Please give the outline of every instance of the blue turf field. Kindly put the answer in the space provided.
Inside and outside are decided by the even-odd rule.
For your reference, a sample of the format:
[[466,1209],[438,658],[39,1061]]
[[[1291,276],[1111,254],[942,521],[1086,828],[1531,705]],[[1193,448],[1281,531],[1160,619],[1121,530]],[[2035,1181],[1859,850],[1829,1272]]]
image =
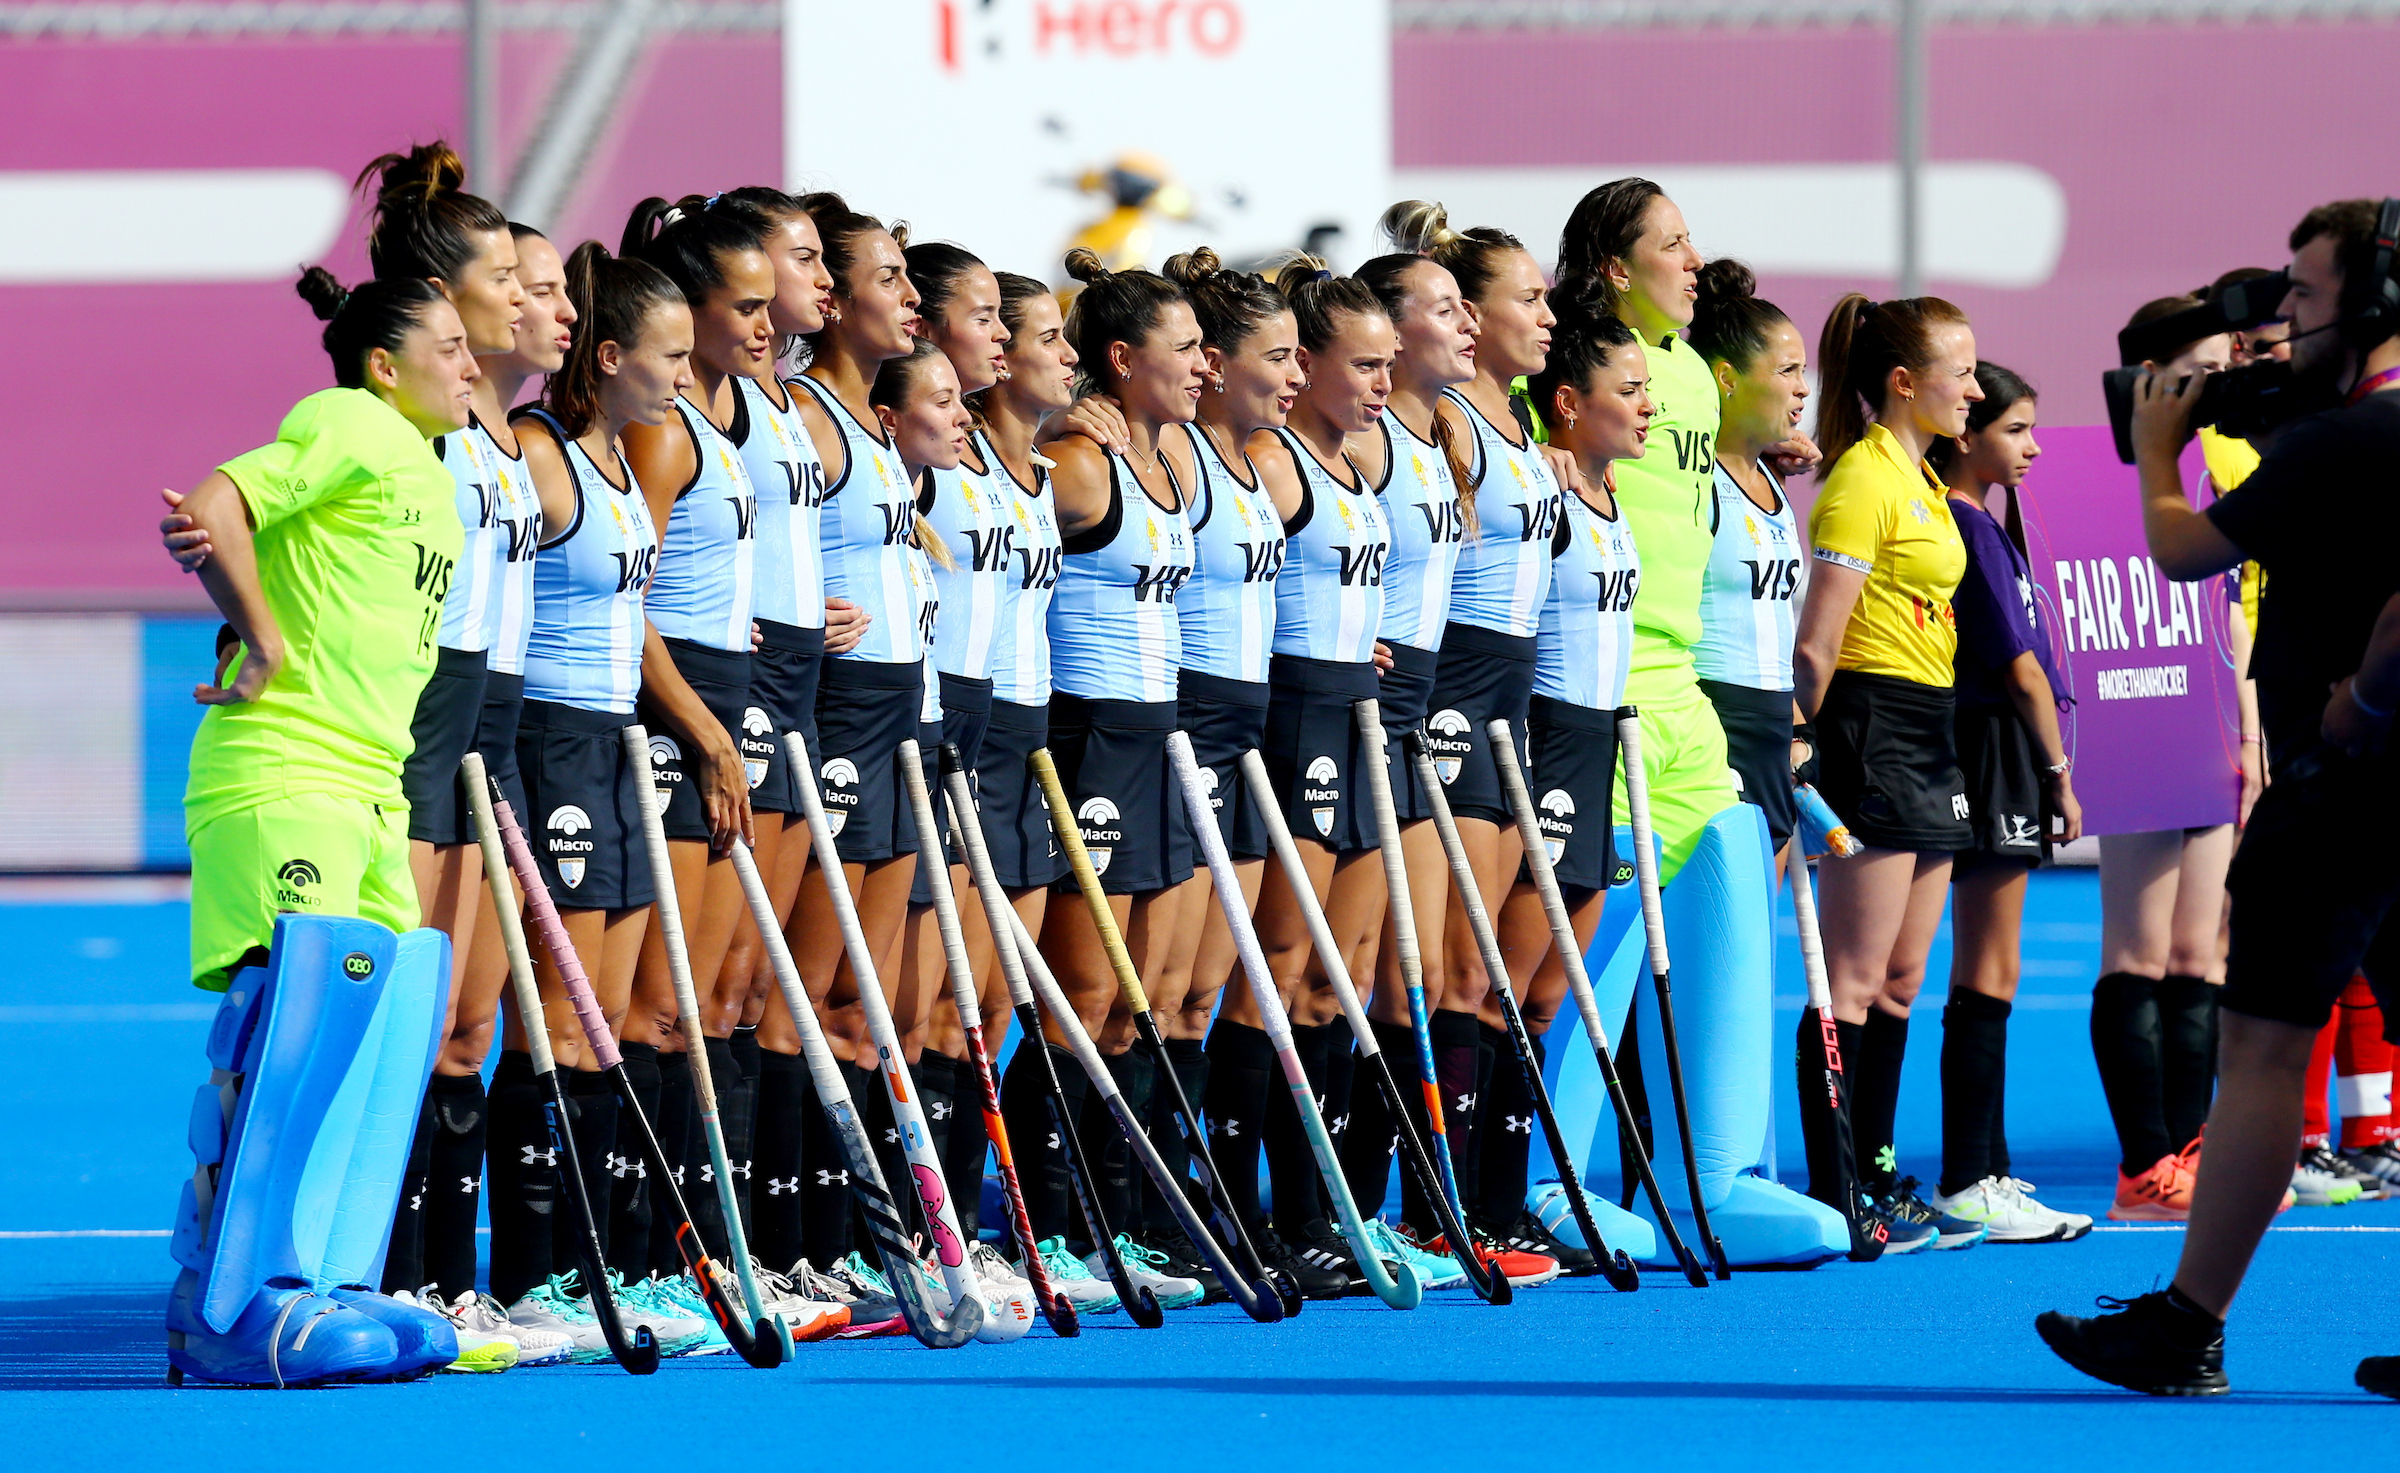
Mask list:
[[[2366,1454],[2372,1427],[2321,1418],[2400,1415],[2348,1387],[2359,1354],[2400,1351],[2387,1277],[2400,1236],[2400,1205],[2292,1212],[2270,1239],[2239,1313],[2230,1358],[2237,1396],[2207,1405],[2156,1403],[2106,1392],[2055,1363],[2030,1335],[2033,1313],[2145,1288],[2172,1269],[2174,1231],[2103,1231],[2076,1245],[1978,1249],[1877,1265],[1747,1275],[1701,1292],[1654,1273],[1632,1297],[1584,1282],[1529,1291],[1504,1310],[1449,1293],[1404,1316],[1369,1300],[1315,1305],[1284,1326],[1253,1326],[1228,1306],[1174,1315],[1155,1333],[1103,1318],[1070,1344],[1039,1330],[1019,1345],[933,1354],[902,1340],[806,1347],[779,1373],[755,1373],[727,1358],[669,1364],[646,1382],[600,1366],[286,1396],[163,1387],[158,1307],[169,1272],[163,1229],[189,1159],[180,1137],[210,1003],[183,985],[184,907],[118,891],[0,894],[0,928],[14,964],[0,980],[0,1015],[21,1047],[0,1091],[10,1124],[0,1183],[0,1469],[226,1463],[244,1468],[423,1467],[442,1455],[512,1463],[546,1454],[616,1463],[635,1441],[699,1470],[748,1453],[915,1463],[937,1458],[1003,1470],[1105,1461],[1110,1468],[1530,1467],[1559,1456],[1680,1466],[1702,1445],[1711,1466],[1846,1467],[1879,1457],[2148,1461],[2212,1467],[2287,1460],[2300,1448]],[[2025,989],[2012,1027],[2011,1134],[2019,1167],[2054,1204],[2097,1213],[2107,1202],[2113,1151],[2084,1032],[2098,937],[2096,888],[2089,870],[2036,877]],[[1938,1163],[1938,998],[1931,988],[1913,1042],[1900,1136],[1906,1167],[1930,1177]],[[1778,1037],[1789,1038],[1799,990],[1796,961],[1786,956]],[[1781,1159],[1800,1159],[1787,1120]]]

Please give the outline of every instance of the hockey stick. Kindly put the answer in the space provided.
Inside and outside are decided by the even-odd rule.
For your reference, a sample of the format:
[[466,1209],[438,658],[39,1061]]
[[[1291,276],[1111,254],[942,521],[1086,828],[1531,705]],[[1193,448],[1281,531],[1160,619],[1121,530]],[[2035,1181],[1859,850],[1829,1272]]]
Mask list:
[[462,760],[462,774],[509,967],[512,994],[525,1035],[554,1159],[560,1162],[567,1189],[563,1192],[573,1213],[578,1256],[589,1295],[588,1304],[616,1361],[633,1375],[648,1375],[656,1370],[661,1356],[652,1328],[637,1323],[629,1335],[608,1284],[605,1256],[568,1121],[569,1105],[550,1044],[547,1025],[516,900],[510,884],[507,853],[494,803],[502,798],[479,752],[468,752]]
[[[1413,1309],[1421,1302],[1425,1286],[1418,1270],[1404,1262],[1387,1265],[1369,1239],[1290,1031],[1289,1021],[1257,936],[1188,736],[1178,730],[1168,737],[1168,753],[1264,1029],[1274,1048],[1339,1224],[1371,1288],[1390,1308]],[[1362,1048],[1372,1053],[1375,1045],[1339,950],[1257,752],[1245,752],[1239,762],[1278,859],[1300,907],[1322,966]]]
[[[811,759],[801,733],[788,732],[785,740],[818,869],[827,889],[892,1104],[895,1123],[903,1139],[919,1204],[932,1231],[952,1304],[945,1321],[920,1301],[910,1315],[911,1331],[926,1345],[943,1349],[963,1343],[982,1325],[982,1305],[936,1161],[928,1174],[919,1154],[930,1160],[930,1142],[898,1044],[875,964],[859,921]],[[889,1280],[907,1308],[922,1269],[849,1096],[802,990],[797,1005],[787,1004],[805,1037],[816,1036],[824,1067],[813,1053],[809,1062],[822,1101],[852,1163],[853,1192],[858,1195]]]
[[731,856],[783,997],[802,1042],[803,1055],[835,1135],[840,1142],[851,1182],[909,1329],[920,1342],[932,1348],[955,1348],[980,1328],[981,1309],[945,1324],[924,1302],[921,1277],[912,1271],[916,1255],[904,1231],[838,1062],[833,1058],[775,915],[773,902],[747,845],[736,844]]
[[1659,1021],[1696,1232],[1721,1281],[1730,1278],[1730,1267],[1722,1245],[1712,1231],[1703,1199],[1671,996],[1670,968],[1650,814],[1647,772],[1641,756],[1641,730],[1638,710],[1630,705],[1618,709],[1617,723],[1648,953],[1660,1015]]
[[[1113,1232],[1091,1189],[1092,1173],[1044,1036],[1042,1017],[1023,957],[1033,946],[996,876],[970,785],[954,747],[943,748],[945,795],[968,864],[972,885],[984,908],[1021,1036],[1019,1047],[1036,1049],[1047,1085],[1045,1104],[1067,1162],[1071,1186],[1091,1237],[1108,1272],[1109,1281],[1137,1327],[1156,1328],[1163,1324],[1163,1312],[1149,1288],[1136,1288],[1115,1244]],[[1038,1256],[1029,1213],[1014,1224],[1026,1258]],[[1079,1021],[1068,1011],[1059,1026],[1072,1037],[1080,1032]]]
[[1407,733],[1406,743],[1419,784],[1423,789],[1452,874],[1453,888],[1462,904],[1485,971],[1490,994],[1499,1003],[1532,1102],[1550,1145],[1561,1185],[1595,1259],[1595,1273],[1608,1261],[1608,1250],[1589,1214],[1571,1152],[1566,1148],[1529,1034],[1525,1029],[1497,938],[1421,728]]
[[1513,1302],[1513,1289],[1506,1277],[1477,1256],[1464,1221],[1446,1134],[1423,985],[1422,960],[1402,834],[1392,796],[1386,741],[1377,700],[1367,697],[1353,707],[1363,747],[1385,746],[1387,760],[1365,762],[1387,885],[1387,911],[1392,927],[1396,960],[1405,989],[1418,1054],[1419,1084],[1431,1138],[1430,1154],[1405,1109],[1396,1079],[1378,1047],[1379,1083],[1425,1197],[1435,1211],[1444,1239],[1478,1295],[1494,1305]]
[[[1000,1111],[996,1081],[982,1032],[979,1002],[956,903],[943,834],[924,775],[920,751],[914,741],[903,741],[899,746],[901,774],[919,838],[920,867],[927,876],[954,1003],[982,1091],[984,1125],[1001,1169],[1004,1190],[1019,1238],[1024,1244],[1027,1275],[1046,1320],[1061,1338],[1078,1335],[1080,1326],[1072,1307],[1032,1247],[1029,1220]],[[956,752],[945,745],[942,760],[955,764]]]
[[[638,724],[624,728],[622,738],[635,774],[636,805],[643,827],[644,845],[656,893],[654,923],[658,926],[677,1002],[678,1024],[687,1050],[697,1111],[716,1181],[716,1193],[725,1224],[728,1251],[745,1298],[754,1312],[766,1303],[758,1286],[741,1219],[739,1195],[726,1151],[696,991],[691,972],[670,853],[661,817],[662,804],[651,776],[647,730]],[[762,1360],[752,1349],[737,1345],[745,1360],[762,1367],[778,1364],[793,1342],[779,1315],[771,1321],[777,1344]],[[762,1314],[759,1334],[765,1336],[770,1321]]]
[[[1885,1226],[1862,1210],[1845,1070],[1836,1022],[1833,1015],[1813,885],[1814,860],[1798,854],[1790,862],[1796,925],[1807,991],[1807,1017],[1812,1020],[1822,1051],[1820,1075],[1822,1093],[1803,1087],[1800,1108],[1829,1115],[1827,1138],[1834,1143],[1833,1168],[1839,1200],[1834,1205],[1850,1227],[1850,1260],[1867,1263],[1881,1257],[1889,1235]],[[1813,1163],[1811,1187],[1816,1187]]]
[[[1133,1015],[1138,1037],[1152,1052],[1164,1081],[1171,1087],[1193,1161],[1212,1184],[1219,1176],[1194,1112],[1167,1057],[1163,1039],[1117,924],[1049,750],[1037,747],[1028,759],[1044,794],[1056,833],[1118,983],[1121,999]],[[1285,1292],[1274,1275],[1246,1273],[1211,1233],[1192,1206],[1182,1180],[1166,1168],[1142,1126],[1122,1100],[1111,1075],[1087,1039],[1074,1050],[1108,1102],[1128,1140],[1193,1242],[1208,1258],[1229,1293],[1257,1322],[1273,1322],[1286,1316]],[[1238,1240],[1248,1246],[1246,1227],[1228,1210],[1220,1188],[1212,1191],[1212,1200]],[[1053,978],[1044,995],[1055,1011],[1063,1009],[1062,1026],[1074,1016]],[[1048,972],[1038,955],[1032,958],[1037,984]],[[1253,1245],[1248,1253],[1254,1264],[1264,1265]]]
[[[675,1226],[672,1236],[679,1253],[722,1332],[746,1362],[765,1369],[779,1363],[791,1344],[787,1331],[778,1336],[779,1323],[761,1319],[753,1327],[725,1289],[691,1219],[670,1164],[639,1101],[601,1007],[509,804],[495,796],[493,806],[511,869],[525,895],[526,910],[567,991],[596,1063],[608,1078],[619,1104],[619,1132],[630,1122]],[[639,785],[649,787],[646,745],[636,769]],[[591,1289],[596,1296],[606,1274]]]
[[[1501,783],[1524,846],[1526,863],[1551,929],[1553,941],[1618,1118],[1631,1119],[1630,1109],[1569,914],[1553,869],[1507,721],[1494,719],[1487,728]],[[1707,1275],[1674,1226],[1646,1153],[1636,1137],[1630,1146],[1638,1175],[1674,1257],[1694,1286],[1706,1286]],[[1613,1256],[1596,1248],[1611,1283],[1624,1291],[1638,1287],[1638,1273],[1621,1250]],[[1578,1193],[1578,1225],[1590,1233],[1589,1214]]]

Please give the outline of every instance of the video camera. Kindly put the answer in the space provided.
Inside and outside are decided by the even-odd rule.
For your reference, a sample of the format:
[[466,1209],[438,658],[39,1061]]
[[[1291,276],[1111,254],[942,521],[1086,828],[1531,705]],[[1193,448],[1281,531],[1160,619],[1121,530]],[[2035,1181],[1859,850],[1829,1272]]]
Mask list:
[[[2146,371],[2140,363],[2166,359],[2197,340],[2217,334],[2248,331],[2278,319],[2291,281],[2287,270],[2216,288],[2197,307],[2123,329],[2117,336],[2121,359],[2132,365],[2108,370],[2103,376],[2103,388],[2117,452],[2125,465],[2136,462],[2130,432],[2135,386]],[[2296,380],[2289,362],[2266,360],[2209,376],[2196,407],[2193,424],[2214,427],[2227,437],[2250,439],[2322,405]]]

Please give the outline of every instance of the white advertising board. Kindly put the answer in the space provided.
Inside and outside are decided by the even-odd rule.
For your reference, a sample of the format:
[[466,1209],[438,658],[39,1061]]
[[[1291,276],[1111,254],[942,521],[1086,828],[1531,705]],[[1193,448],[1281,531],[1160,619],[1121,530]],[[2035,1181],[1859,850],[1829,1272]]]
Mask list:
[[[1079,232],[1098,226],[1098,247],[1136,230],[1127,247],[1154,267],[1175,249],[1206,242],[1231,261],[1262,258],[1317,238],[1338,266],[1378,253],[1373,224],[1390,196],[1389,17],[1381,0],[786,0],[785,37],[786,176],[795,189],[834,188],[865,213],[909,221],[913,238],[956,240],[996,267],[1060,282],[1060,258]],[[1170,181],[1145,209],[1110,220],[1109,170],[1129,164],[1126,175]]]

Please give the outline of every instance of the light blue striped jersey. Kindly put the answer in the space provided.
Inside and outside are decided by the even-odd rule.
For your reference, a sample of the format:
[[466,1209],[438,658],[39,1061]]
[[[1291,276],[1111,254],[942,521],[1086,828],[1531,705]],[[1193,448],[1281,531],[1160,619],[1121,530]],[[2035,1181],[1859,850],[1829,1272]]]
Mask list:
[[1384,572],[1383,640],[1436,651],[1450,614],[1452,584],[1463,538],[1463,516],[1450,463],[1439,447],[1420,439],[1387,408],[1379,423],[1386,450],[1386,473],[1378,490],[1392,541]]
[[662,637],[687,640],[714,649],[747,653],[751,650],[752,587],[755,564],[757,501],[739,452],[697,407],[678,397],[675,403],[693,447],[697,468],[669,512],[648,597],[648,616]]
[[533,615],[524,664],[525,698],[631,715],[639,689],[645,629],[644,597],[658,557],[658,541],[643,493],[621,455],[615,458],[622,489],[601,473],[584,450],[541,409],[524,413],[542,421],[560,444],[577,494],[571,522],[541,546],[535,557]]
[[1613,710],[1622,705],[1633,645],[1632,607],[1641,580],[1638,553],[1621,507],[1616,518],[1601,517],[1578,494],[1564,495],[1564,515],[1552,541],[1553,575],[1537,634],[1534,691],[1552,699],[1595,710]]
[[1277,622],[1276,581],[1286,555],[1286,536],[1274,500],[1243,453],[1247,484],[1237,475],[1208,433],[1196,423],[1186,428],[1199,474],[1186,510],[1192,530],[1194,568],[1175,602],[1182,633],[1181,667],[1233,680],[1260,683],[1267,681]]
[[1106,453],[1111,475],[1109,508],[1098,525],[1068,540],[1047,620],[1055,689],[1088,699],[1153,703],[1176,700],[1181,654],[1177,594],[1192,572],[1192,539],[1181,503],[1185,499],[1169,465],[1162,459],[1180,503],[1176,509],[1161,509],[1142,488],[1129,465],[1113,451]]
[[1384,611],[1383,575],[1390,539],[1382,508],[1355,465],[1343,457],[1347,483],[1325,468],[1293,432],[1287,429],[1275,433],[1293,459],[1303,485],[1303,498],[1293,518],[1285,522],[1287,561],[1276,582],[1276,654],[1345,663],[1371,662]]
[[1017,481],[985,439],[981,450],[1002,478],[1014,531],[1012,542],[1015,559],[1011,577],[1003,586],[1004,596],[990,658],[994,700],[1036,707],[1047,703],[1052,687],[1047,615],[1062,563],[1061,539],[1046,460],[1037,457],[1034,464],[1035,484],[1030,488]]
[[1795,636],[1795,599],[1805,551],[1794,511],[1780,482],[1762,462],[1758,467],[1773,490],[1777,511],[1761,512],[1718,461],[1715,468],[1713,540],[1702,586],[1701,637],[1693,652],[1697,677],[1760,690],[1787,691],[1793,688],[1792,658]]
[[887,664],[915,664],[926,655],[918,629],[907,554],[916,513],[914,492],[895,446],[863,426],[826,386],[804,376],[791,381],[813,395],[843,435],[847,463],[839,480],[828,486],[819,526],[825,596],[848,600],[863,609],[872,619],[859,645],[835,657]]
[[1459,405],[1473,430],[1475,443],[1468,467],[1474,483],[1478,525],[1476,538],[1462,544],[1451,588],[1450,619],[1518,637],[1534,635],[1548,591],[1551,569],[1550,547],[1560,516],[1560,489],[1529,434],[1521,446],[1512,442],[1454,389],[1444,393]]
[[922,658],[920,723],[939,723],[943,716],[937,663],[932,652],[942,599],[936,568],[918,538],[918,531],[912,530],[908,546],[911,602],[921,642],[929,652]]
[[779,408],[759,380],[744,378],[736,381],[737,404],[730,434],[752,483],[758,506],[753,611],[757,618],[806,629],[823,627],[825,620],[819,524],[826,479],[816,446],[799,414],[796,391],[785,388],[786,404]]
[[500,656],[506,652],[510,674],[521,669],[524,632],[529,615],[531,561],[540,520],[538,496],[522,461],[505,455],[481,424],[471,421],[465,429],[437,438],[433,447],[454,478],[456,508],[464,530],[463,548],[443,604],[439,643],[444,648],[491,652],[490,668],[501,669]]
[[917,506],[946,549],[953,567],[931,566],[940,611],[931,645],[936,669],[953,675],[988,679],[1007,586],[1014,578],[1015,523],[1011,514],[1008,476],[987,444],[978,435],[970,437],[970,449],[987,467],[979,472],[964,462],[952,470],[932,469]]

